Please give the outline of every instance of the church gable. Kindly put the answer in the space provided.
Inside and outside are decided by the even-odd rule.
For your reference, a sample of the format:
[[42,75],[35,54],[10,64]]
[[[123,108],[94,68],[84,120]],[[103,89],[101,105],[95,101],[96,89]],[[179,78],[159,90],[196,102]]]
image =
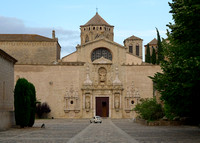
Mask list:
[[[103,38],[101,39],[95,40],[91,42],[87,43],[77,47],[78,55],[78,61],[87,62],[92,62],[96,59],[101,57],[102,52],[108,56],[108,58],[105,56],[103,57],[113,61],[111,62],[120,63],[124,63],[125,52],[126,52],[125,48],[121,45],[109,40]],[[101,50],[97,51],[97,53],[93,52],[98,49],[106,49],[102,51]],[[96,56],[93,54],[98,54],[96,55],[100,57],[95,58],[92,56]],[[109,52],[106,51],[108,50]]]
[[68,55],[66,55],[66,56],[62,58],[62,62],[76,62],[77,60],[77,55],[78,57],[77,51],[76,51]]

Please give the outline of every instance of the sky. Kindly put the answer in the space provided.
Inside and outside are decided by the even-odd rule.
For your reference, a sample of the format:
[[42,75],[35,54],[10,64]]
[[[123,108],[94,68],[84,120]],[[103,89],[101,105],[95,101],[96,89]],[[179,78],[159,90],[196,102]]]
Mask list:
[[173,22],[171,13],[169,13],[171,7],[167,4],[172,0],[0,0],[0,34],[38,34],[47,37],[52,38],[52,30],[55,30],[59,43],[61,46],[61,57],[69,54],[75,51],[77,44],[80,44],[80,25],[83,25],[89,21],[96,13],[98,10],[98,14],[109,24],[114,26],[114,41],[122,45],[124,40],[129,37],[133,35],[143,39],[143,45],[145,45],[155,38],[157,38],[156,30],[155,27],[157,27],[160,33],[161,37],[166,38],[166,29],[169,29],[166,25],[170,22],[174,23]]

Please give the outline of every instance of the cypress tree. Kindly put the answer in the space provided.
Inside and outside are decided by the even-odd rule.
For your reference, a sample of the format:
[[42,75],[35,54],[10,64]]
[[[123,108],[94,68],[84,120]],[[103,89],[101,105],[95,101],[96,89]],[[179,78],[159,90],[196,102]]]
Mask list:
[[23,129],[23,127],[28,126],[28,125],[30,118],[30,96],[29,83],[26,79],[22,78],[21,78],[17,81],[14,91],[14,101],[15,115],[16,125],[20,125]]
[[157,39],[158,51],[157,50],[158,54],[157,64],[159,65],[162,60],[163,62],[164,58],[163,53],[163,49],[160,36],[158,29],[156,27],[157,35]]
[[32,127],[35,121],[35,117],[36,107],[36,95],[35,86],[31,83],[29,81],[30,95],[30,109],[31,107],[30,114],[30,119],[28,125],[30,127]]
[[154,48],[153,47],[152,56],[152,64],[154,64],[155,66],[156,62],[156,53]]
[[149,44],[147,44],[146,54],[145,61],[145,62],[150,63],[151,63],[151,59],[150,50]]

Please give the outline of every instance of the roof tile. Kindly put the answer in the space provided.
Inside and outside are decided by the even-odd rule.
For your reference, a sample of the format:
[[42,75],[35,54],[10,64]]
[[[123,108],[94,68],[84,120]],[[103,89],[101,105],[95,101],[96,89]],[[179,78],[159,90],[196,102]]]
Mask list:
[[96,14],[96,15],[89,20],[85,25],[81,25],[83,26],[96,25],[103,25],[112,26],[110,25],[97,13]]
[[53,39],[42,36],[35,34],[0,34],[0,41],[9,41],[24,42],[44,42],[42,41],[47,42],[52,42],[57,40],[55,39]]

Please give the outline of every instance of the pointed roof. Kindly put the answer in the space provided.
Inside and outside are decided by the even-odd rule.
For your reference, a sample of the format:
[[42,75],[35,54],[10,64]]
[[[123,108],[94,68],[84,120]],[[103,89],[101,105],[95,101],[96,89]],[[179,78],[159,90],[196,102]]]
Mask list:
[[35,34],[0,34],[0,41],[9,41],[24,42],[39,42],[43,41],[48,42],[52,42],[56,40],[54,39],[53,39],[42,36]]
[[157,39],[155,37],[153,40],[148,43],[150,45],[157,45]]
[[91,18],[85,25],[81,25],[83,26],[96,25],[101,25],[112,26],[106,22],[98,13],[97,11],[96,14],[96,15]]
[[140,38],[133,35],[132,36],[124,40],[124,41],[127,40],[144,40]]

